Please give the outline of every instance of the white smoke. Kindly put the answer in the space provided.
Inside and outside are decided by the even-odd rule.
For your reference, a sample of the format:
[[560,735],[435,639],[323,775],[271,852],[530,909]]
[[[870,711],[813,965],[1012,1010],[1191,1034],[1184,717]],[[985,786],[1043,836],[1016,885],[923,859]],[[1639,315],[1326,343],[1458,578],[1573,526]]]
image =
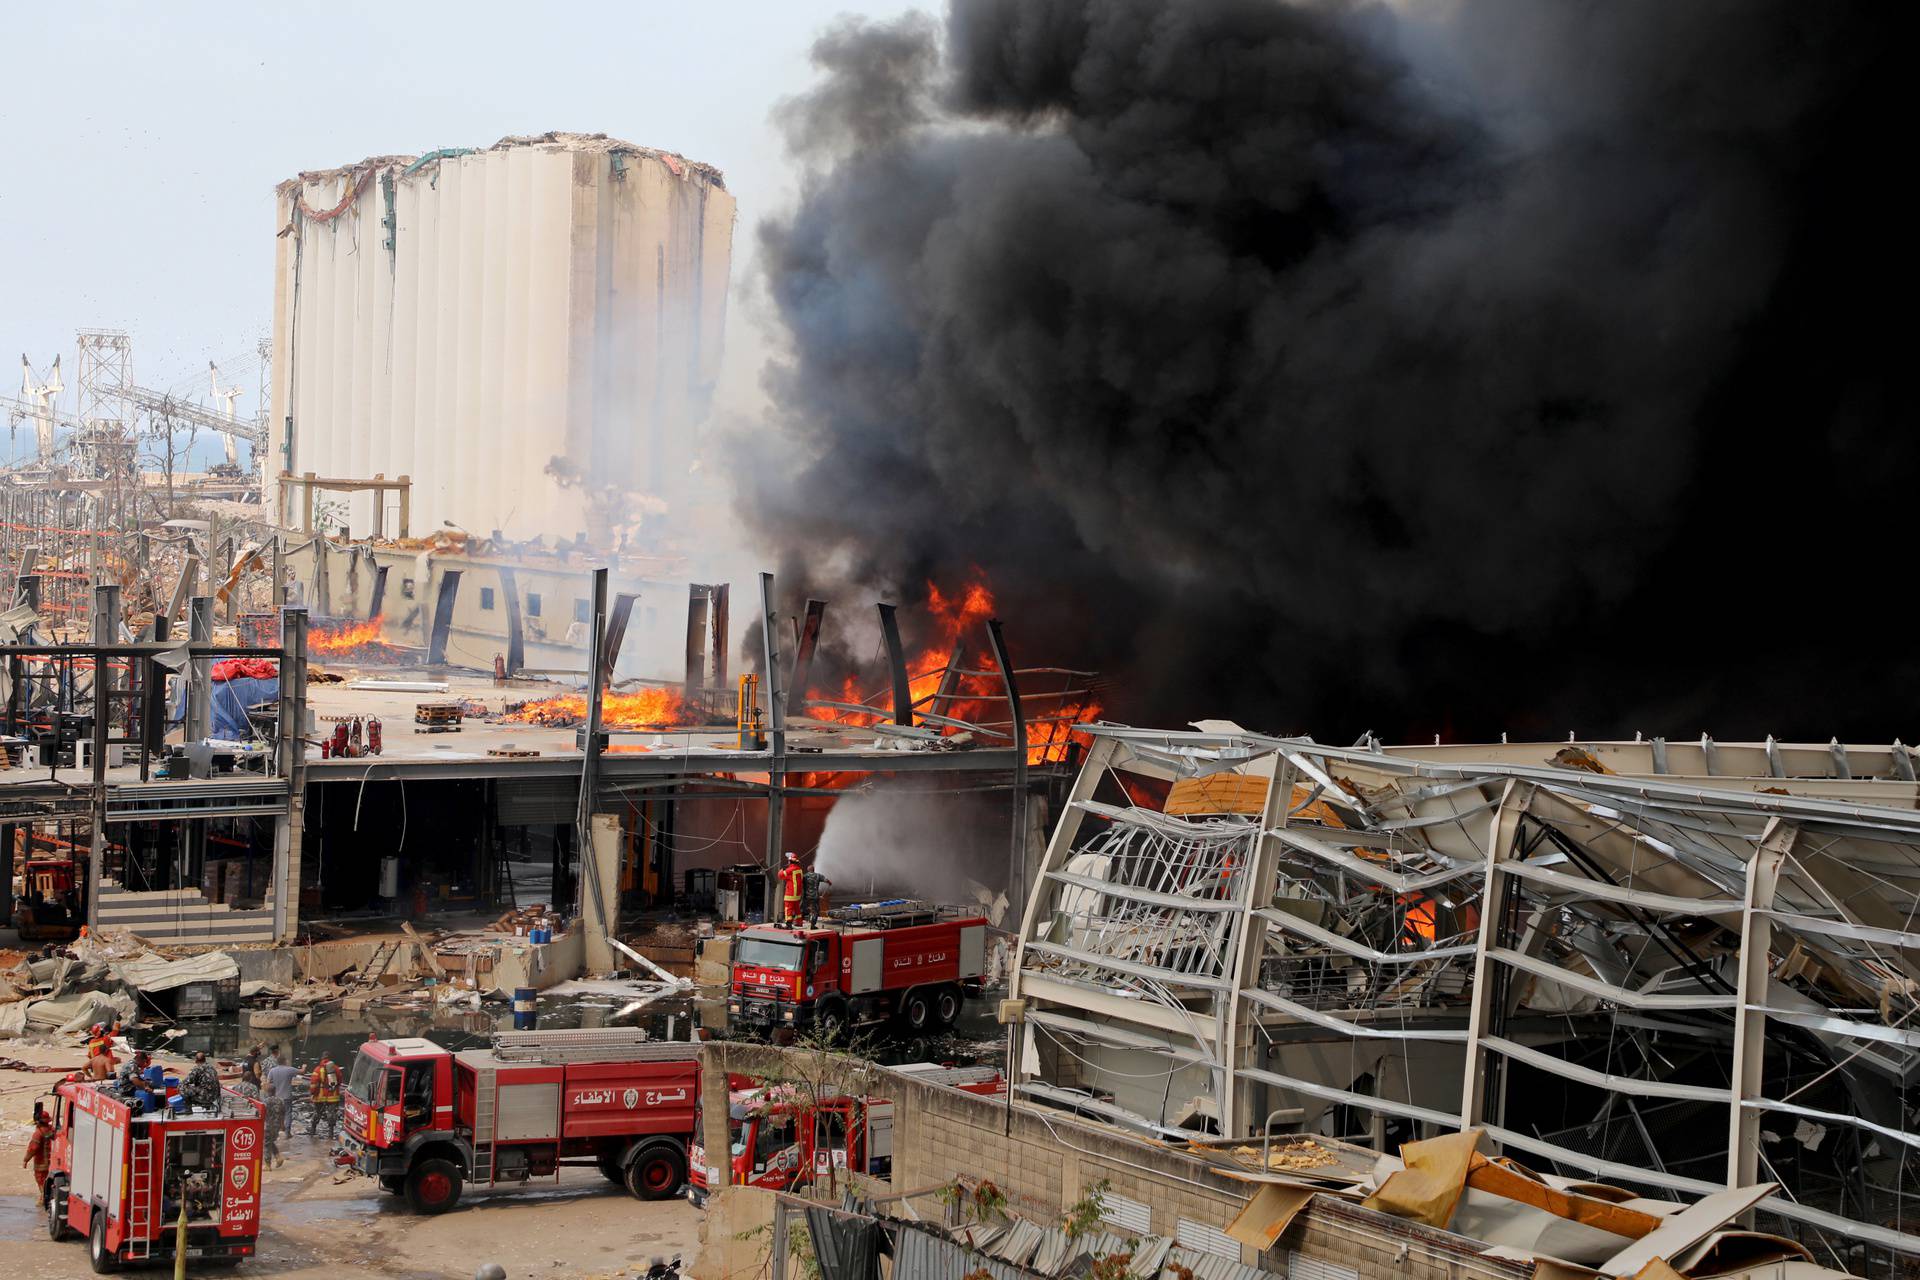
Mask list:
[[978,904],[983,889],[989,898],[1006,887],[1009,837],[1005,794],[928,792],[923,781],[887,783],[839,798],[827,820],[819,843],[816,869],[833,882],[831,900],[842,905],[875,897],[907,896],[949,903]]

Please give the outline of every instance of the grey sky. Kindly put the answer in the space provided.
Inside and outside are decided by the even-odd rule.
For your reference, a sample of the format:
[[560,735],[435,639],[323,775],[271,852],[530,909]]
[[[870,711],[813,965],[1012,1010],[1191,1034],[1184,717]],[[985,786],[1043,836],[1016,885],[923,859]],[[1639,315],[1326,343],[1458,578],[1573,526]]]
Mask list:
[[[255,344],[270,331],[275,184],[301,170],[332,167],[371,155],[490,144],[503,135],[557,129],[607,133],[718,165],[739,202],[733,279],[744,281],[754,225],[792,186],[771,112],[810,80],[806,52],[815,33],[842,11],[890,14],[910,6],[810,0],[747,4],[327,4],[77,4],[18,6],[8,12],[10,54],[0,96],[0,386],[16,392],[20,352],[42,368],[63,353],[70,388],[76,328],[123,328],[134,337],[134,374],[142,384],[203,395],[209,358],[247,388],[237,408],[249,415],[257,404]],[[759,350],[737,305],[729,316],[728,400],[752,385]]]

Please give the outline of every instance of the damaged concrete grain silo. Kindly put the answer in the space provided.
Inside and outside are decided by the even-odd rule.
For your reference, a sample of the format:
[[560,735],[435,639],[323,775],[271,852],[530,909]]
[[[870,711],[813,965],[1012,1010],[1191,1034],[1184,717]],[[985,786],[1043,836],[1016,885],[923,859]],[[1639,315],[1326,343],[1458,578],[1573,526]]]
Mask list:
[[[671,510],[684,494],[694,459],[694,435],[718,373],[735,207],[716,168],[599,135],[553,133],[503,139],[492,147],[376,157],[342,168],[304,173],[278,187],[270,474],[269,499],[283,524],[311,522],[318,501],[324,523],[365,531],[427,532],[444,523],[515,539],[588,536],[603,545],[630,535],[637,521]],[[298,482],[308,476],[351,482],[411,477],[408,490],[327,489]]]

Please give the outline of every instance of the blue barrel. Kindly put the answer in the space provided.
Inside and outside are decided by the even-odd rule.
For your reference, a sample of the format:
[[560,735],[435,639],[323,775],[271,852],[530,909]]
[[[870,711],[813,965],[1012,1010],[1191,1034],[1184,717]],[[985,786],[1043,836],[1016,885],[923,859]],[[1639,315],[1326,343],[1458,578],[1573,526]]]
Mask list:
[[537,1030],[537,991],[531,988],[516,988],[512,997],[513,1024],[515,1030]]
[[551,942],[551,930],[543,927],[535,927],[531,932],[531,941],[536,944],[546,944]]

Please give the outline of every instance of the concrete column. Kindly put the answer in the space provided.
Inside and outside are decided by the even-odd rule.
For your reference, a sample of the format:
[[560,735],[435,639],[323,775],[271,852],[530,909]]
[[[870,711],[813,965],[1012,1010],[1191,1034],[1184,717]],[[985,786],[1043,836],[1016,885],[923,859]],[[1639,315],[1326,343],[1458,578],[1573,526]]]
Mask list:
[[[617,886],[621,845],[619,818],[617,814],[595,814],[590,821],[590,846],[578,852],[583,868],[583,882],[592,879],[584,864],[588,858],[593,858],[600,884]],[[608,941],[614,922],[600,915],[597,903],[604,900],[592,894],[584,894],[583,909],[579,918],[584,944],[584,966],[589,973],[606,973],[619,965]]]
[[276,823],[272,883],[275,935],[284,942],[294,942],[298,934],[305,791],[306,650],[307,612],[304,608],[281,609],[282,653],[280,680],[278,762],[280,776],[286,780],[289,790],[286,812]]
[[731,1184],[730,1135],[728,1106],[729,1090],[728,1071],[722,1054],[710,1047],[701,1054],[702,1142],[705,1152],[707,1185],[710,1193]]

